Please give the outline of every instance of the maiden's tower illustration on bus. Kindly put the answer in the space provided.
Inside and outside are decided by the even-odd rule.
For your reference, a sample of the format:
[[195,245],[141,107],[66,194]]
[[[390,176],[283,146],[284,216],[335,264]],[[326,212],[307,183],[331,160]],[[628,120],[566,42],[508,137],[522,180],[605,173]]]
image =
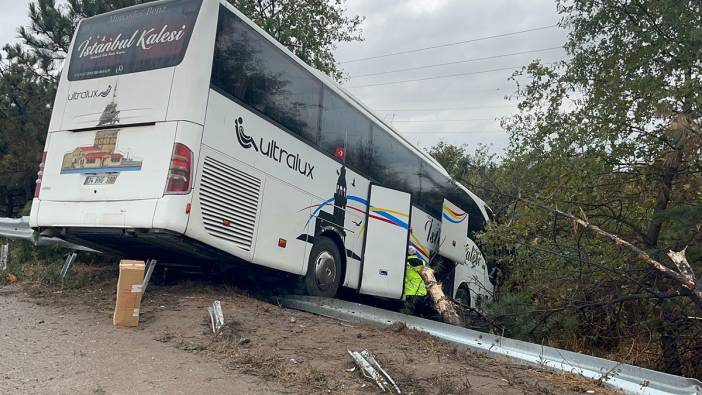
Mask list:
[[64,154],[61,170],[61,174],[78,173],[93,173],[106,172],[137,171],[141,170],[142,161],[131,158],[129,154],[122,153],[116,150],[119,130],[104,130],[96,132],[94,141],[92,145],[77,147],[71,152]]

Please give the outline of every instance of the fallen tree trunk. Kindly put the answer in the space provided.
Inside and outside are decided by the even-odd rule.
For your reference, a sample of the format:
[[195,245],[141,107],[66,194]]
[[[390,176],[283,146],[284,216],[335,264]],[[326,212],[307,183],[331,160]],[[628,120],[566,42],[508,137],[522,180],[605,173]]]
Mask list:
[[419,270],[418,272],[425,284],[427,291],[433,302],[435,308],[441,315],[444,322],[454,325],[463,326],[463,323],[460,317],[457,313],[454,303],[445,295],[440,284],[436,279],[434,272],[431,268],[427,267]]

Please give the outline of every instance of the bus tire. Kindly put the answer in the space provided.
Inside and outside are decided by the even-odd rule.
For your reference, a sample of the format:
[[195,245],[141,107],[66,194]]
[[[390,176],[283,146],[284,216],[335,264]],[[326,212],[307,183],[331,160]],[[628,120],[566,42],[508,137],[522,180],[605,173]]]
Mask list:
[[342,276],[341,269],[341,257],[336,244],[332,239],[322,236],[317,241],[311,249],[307,271],[304,280],[305,289],[307,294],[313,296],[334,297],[338,290]]
[[471,293],[467,283],[461,283],[455,295],[455,299],[460,302],[466,306],[471,307]]

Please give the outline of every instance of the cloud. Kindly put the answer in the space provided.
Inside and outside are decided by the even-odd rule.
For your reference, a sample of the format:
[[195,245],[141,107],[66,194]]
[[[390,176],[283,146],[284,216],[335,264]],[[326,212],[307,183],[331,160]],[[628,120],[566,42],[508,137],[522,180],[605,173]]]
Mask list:
[[17,37],[17,28],[22,25],[25,25],[29,23],[28,12],[28,6],[29,0],[16,0],[5,2],[2,7],[2,12],[0,12],[0,46],[3,46],[8,43],[13,43],[19,41]]
[[434,12],[442,8],[449,6],[452,0],[412,0],[406,2],[405,5],[411,13],[418,14],[424,14]]

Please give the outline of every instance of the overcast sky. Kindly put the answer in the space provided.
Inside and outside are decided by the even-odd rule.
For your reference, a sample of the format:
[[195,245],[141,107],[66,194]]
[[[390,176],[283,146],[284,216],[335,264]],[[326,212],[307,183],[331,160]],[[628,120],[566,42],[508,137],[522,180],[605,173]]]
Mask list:
[[[565,33],[556,27],[405,54],[352,62],[345,61],[370,57],[533,29],[553,25],[558,21],[554,0],[368,0],[347,0],[349,14],[366,16],[362,29],[365,42],[339,45],[337,58],[351,77],[345,84],[349,91],[392,123],[394,127],[422,146],[428,147],[442,140],[456,144],[465,144],[472,150],[480,143],[491,145],[494,152],[501,152],[507,145],[507,135],[502,131],[496,118],[515,112],[516,103],[505,101],[504,96],[513,93],[515,85],[508,79],[512,71],[536,58],[548,62],[561,59],[564,55],[563,49],[552,49],[565,43]],[[16,41],[16,27],[28,23],[26,0],[3,0],[0,16],[0,43]],[[413,70],[361,77],[364,74],[372,74],[403,69],[539,50],[543,51]],[[453,74],[469,74],[460,76],[392,84],[387,83],[408,80],[430,78]]]
[[0,46],[4,46],[5,43],[13,42],[17,41],[17,26],[28,24],[27,9],[28,0],[2,0],[0,3]]
[[[424,147],[428,147],[443,139],[450,143],[467,145],[471,150],[481,143],[493,146],[493,151],[499,152],[507,146],[507,135],[501,129],[496,118],[515,112],[516,104],[505,100],[504,96],[513,93],[515,84],[507,80],[513,71],[536,57],[548,62],[562,59],[565,51],[558,49],[565,41],[566,34],[558,28],[546,29],[400,55],[341,64],[352,77],[345,85],[351,92],[386,119],[393,120],[393,126]],[[340,45],[336,55],[339,61],[351,60],[532,29],[557,24],[558,18],[553,0],[364,0],[350,0],[347,4],[350,13],[367,16],[363,26],[365,42]],[[548,49],[540,52],[475,61],[409,71],[354,78],[360,75],[543,49]],[[485,71],[495,69],[505,70],[438,79],[353,88],[357,86]]]

